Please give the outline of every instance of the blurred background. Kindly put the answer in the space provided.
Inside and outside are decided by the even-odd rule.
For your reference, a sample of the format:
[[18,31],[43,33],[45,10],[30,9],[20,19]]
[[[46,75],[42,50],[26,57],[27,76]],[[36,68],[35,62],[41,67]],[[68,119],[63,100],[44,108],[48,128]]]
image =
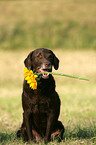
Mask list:
[[58,48],[67,49],[96,49],[96,1],[94,0],[58,0],[51,0],[45,0],[47,1],[41,0],[27,0],[21,0],[19,1],[15,0],[13,1],[7,0],[5,1],[0,1],[0,49],[26,49],[31,48],[45,47],[55,49],[60,49]]
[[0,145],[19,144],[26,144],[16,139],[16,130],[21,127],[22,119],[22,113],[23,113],[21,100],[22,88],[23,81],[24,59],[28,56],[29,52],[37,48],[43,47],[51,49],[60,60],[60,67],[56,72],[79,76],[88,78],[90,80],[89,82],[57,76],[54,76],[56,81],[56,90],[58,91],[61,101],[61,110],[60,119],[64,124],[66,129],[65,134],[65,143],[72,144],[79,144],[84,143],[85,145],[90,144],[96,143],[96,0],[32,0],[2,0],[0,3]]

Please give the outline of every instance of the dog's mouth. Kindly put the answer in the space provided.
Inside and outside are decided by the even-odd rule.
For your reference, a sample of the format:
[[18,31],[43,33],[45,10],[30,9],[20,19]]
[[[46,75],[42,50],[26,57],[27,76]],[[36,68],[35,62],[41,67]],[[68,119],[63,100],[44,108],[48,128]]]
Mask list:
[[[43,73],[42,76],[43,79],[46,79],[49,78],[49,73],[46,73],[46,72],[51,72],[51,69],[42,69],[40,68],[38,69],[38,73]],[[46,73],[46,74],[45,73]]]

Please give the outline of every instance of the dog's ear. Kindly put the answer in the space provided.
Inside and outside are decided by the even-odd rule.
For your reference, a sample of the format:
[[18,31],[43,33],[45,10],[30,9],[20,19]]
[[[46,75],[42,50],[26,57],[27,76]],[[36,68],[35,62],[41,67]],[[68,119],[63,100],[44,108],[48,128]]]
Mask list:
[[59,67],[59,60],[52,51],[51,51],[53,55],[53,65],[56,71]]
[[30,70],[31,68],[32,70],[32,58],[33,52],[34,51],[30,52],[26,59],[24,61],[25,66]]
[[56,71],[59,67],[59,60],[54,54],[54,59],[53,64]]

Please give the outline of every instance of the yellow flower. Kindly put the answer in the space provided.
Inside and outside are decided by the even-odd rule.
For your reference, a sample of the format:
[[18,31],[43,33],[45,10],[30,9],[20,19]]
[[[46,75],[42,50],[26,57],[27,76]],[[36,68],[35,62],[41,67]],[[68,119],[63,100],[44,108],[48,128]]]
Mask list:
[[26,79],[28,84],[29,84],[30,88],[34,90],[35,89],[37,89],[37,82],[35,78],[39,76],[35,75],[34,75],[32,70],[29,71],[27,68],[28,67],[25,67],[24,72],[25,81]]

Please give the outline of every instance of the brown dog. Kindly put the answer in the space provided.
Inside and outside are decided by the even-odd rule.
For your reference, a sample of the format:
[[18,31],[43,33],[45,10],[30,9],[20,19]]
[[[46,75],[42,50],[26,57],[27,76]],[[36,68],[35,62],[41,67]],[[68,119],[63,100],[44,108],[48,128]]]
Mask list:
[[[61,141],[63,139],[64,127],[60,121],[58,121],[58,119],[60,112],[60,100],[58,95],[56,91],[55,90],[55,82],[53,76],[49,74],[43,75],[45,74],[43,74],[38,82],[38,85],[37,90],[32,90],[24,79],[22,98],[22,104],[24,112],[23,115],[23,122],[21,128],[17,133],[18,138],[19,137],[21,136],[25,141],[29,141],[33,140],[35,141],[39,140],[40,141],[43,137],[45,142],[46,143],[52,139],[54,139],[55,136],[57,136],[58,141]],[[52,65],[57,70],[59,66],[59,61],[58,59],[52,51],[47,49],[41,48],[39,49],[37,49],[31,52],[25,60],[24,63],[26,67],[30,70],[30,69],[37,73],[40,72],[51,72],[52,70]]]

